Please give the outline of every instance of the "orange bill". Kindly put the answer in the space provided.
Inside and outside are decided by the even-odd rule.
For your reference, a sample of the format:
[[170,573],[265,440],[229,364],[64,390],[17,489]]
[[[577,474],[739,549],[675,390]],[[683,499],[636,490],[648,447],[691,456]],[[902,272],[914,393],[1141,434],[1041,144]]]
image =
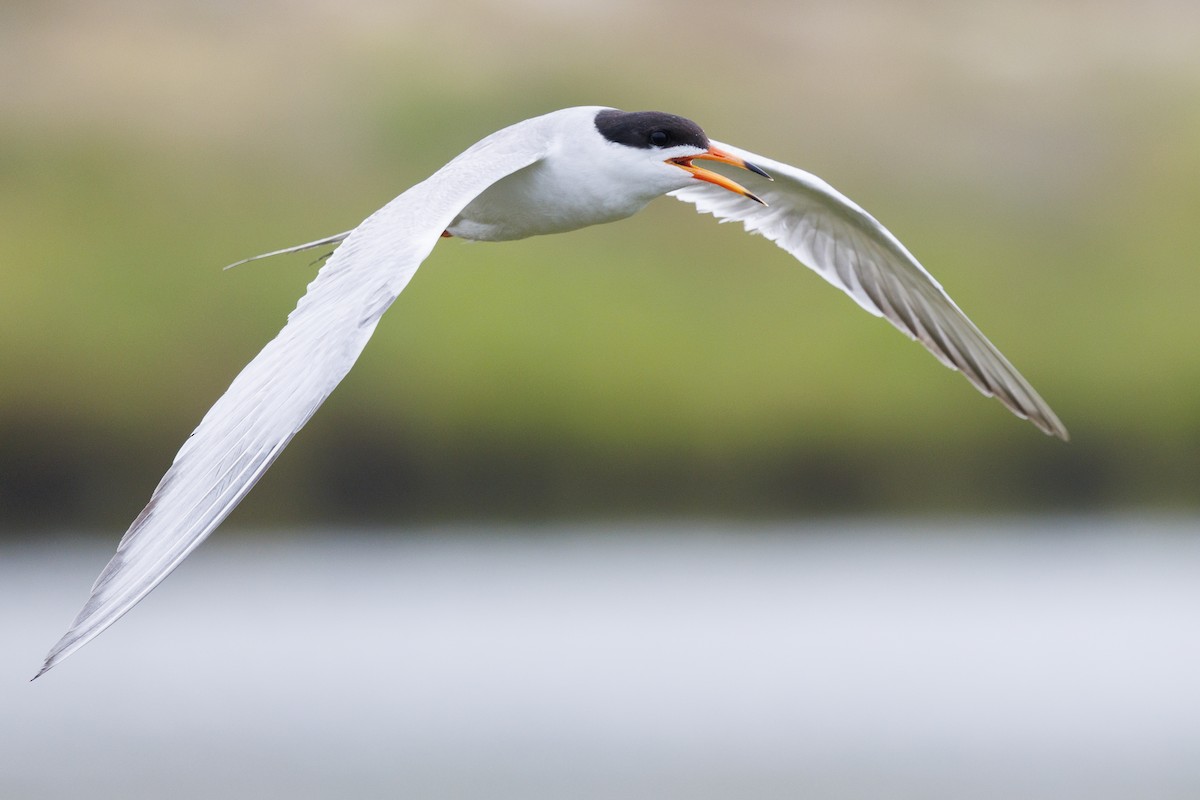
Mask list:
[[746,197],[765,206],[765,202],[740,184],[716,172],[696,166],[691,162],[695,160],[711,160],[724,163],[756,173],[770,180],[771,176],[759,167],[739,157],[711,145],[708,150],[697,155],[667,159],[667,162],[675,165],[689,172],[697,179],[708,182],[732,192]]

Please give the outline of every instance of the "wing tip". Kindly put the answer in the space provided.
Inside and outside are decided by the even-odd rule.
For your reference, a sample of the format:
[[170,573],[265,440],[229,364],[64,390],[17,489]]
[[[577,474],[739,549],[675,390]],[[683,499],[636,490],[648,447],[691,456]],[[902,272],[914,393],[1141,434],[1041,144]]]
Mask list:
[[35,681],[50,670],[76,650],[81,642],[78,643],[71,641],[71,632],[67,632],[51,649],[46,656],[40,669],[29,681]]
[[1032,415],[1028,417],[1041,431],[1047,435],[1058,439],[1065,443],[1070,443],[1070,434],[1068,430],[1055,414],[1047,408],[1043,410],[1036,416]]

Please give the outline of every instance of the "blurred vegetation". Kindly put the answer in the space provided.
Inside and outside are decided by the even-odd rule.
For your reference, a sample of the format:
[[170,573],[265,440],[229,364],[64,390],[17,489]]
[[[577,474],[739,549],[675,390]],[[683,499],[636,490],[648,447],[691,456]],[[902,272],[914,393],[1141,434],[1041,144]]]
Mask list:
[[0,375],[0,522],[10,530],[31,525],[124,526],[139,509],[185,436],[245,362],[277,331],[316,270],[302,254],[221,273],[234,259],[346,229],[480,137],[512,121],[567,105],[596,103],[674,111],[696,118],[714,136],[804,167],[827,179],[888,224],[1051,403],[1074,435],[1068,446],[1043,437],[769,244],[666,199],[620,224],[497,246],[444,241],[389,313],[354,371],[237,513],[237,520],[280,523],[334,517],[358,521],[439,517],[1062,510],[1126,507],[1195,508],[1200,500],[1200,377],[1194,305],[1200,292],[1195,220],[1200,216],[1200,55],[1188,40],[1200,13],[1185,3],[956,6],[933,3],[747,4],[718,35],[691,1],[602,9],[583,3],[463,4],[452,22],[436,4],[334,3],[230,5],[173,2],[7,4],[0,12],[0,100],[0,230],[4,239]]

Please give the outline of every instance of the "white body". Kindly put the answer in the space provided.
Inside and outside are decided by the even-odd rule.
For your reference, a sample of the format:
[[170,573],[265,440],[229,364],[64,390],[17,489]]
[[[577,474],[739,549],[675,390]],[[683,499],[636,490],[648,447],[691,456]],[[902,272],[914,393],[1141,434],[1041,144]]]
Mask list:
[[[477,241],[504,241],[562,232],[630,217],[656,198],[694,182],[689,174],[658,159],[646,159],[643,152],[608,141],[599,136],[578,136],[578,131],[593,125],[591,121],[603,107],[579,107],[552,113],[523,123],[548,140],[544,157],[502,178],[468,203],[446,230],[454,236]],[[493,136],[506,136],[511,128]]]

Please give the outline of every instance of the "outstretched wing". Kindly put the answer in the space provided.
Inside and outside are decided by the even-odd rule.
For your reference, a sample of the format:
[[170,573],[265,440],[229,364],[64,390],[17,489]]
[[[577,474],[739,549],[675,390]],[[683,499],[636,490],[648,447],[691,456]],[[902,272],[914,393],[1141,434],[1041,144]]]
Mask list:
[[766,169],[775,181],[740,172],[737,177],[766,202],[765,206],[701,181],[669,194],[725,221],[741,221],[749,232],[762,234],[842,290],[873,315],[882,316],[907,335],[919,341],[945,365],[961,371],[984,395],[994,396],[1019,417],[1026,418],[1046,433],[1067,440],[1067,431],[1050,407],[965,315],[901,243],[872,216],[821,179],[802,170],[714,140],[712,144]]
[[498,132],[476,144],[425,181],[403,193],[350,232],[313,281],[279,334],[245,367],[191,435],[92,588],[92,594],[68,631],[48,654],[39,676],[111,625],[157,585],[224,520],[352,367],[384,312],[403,289],[458,212],[494,182],[542,158],[547,149],[546,128],[537,117]]

